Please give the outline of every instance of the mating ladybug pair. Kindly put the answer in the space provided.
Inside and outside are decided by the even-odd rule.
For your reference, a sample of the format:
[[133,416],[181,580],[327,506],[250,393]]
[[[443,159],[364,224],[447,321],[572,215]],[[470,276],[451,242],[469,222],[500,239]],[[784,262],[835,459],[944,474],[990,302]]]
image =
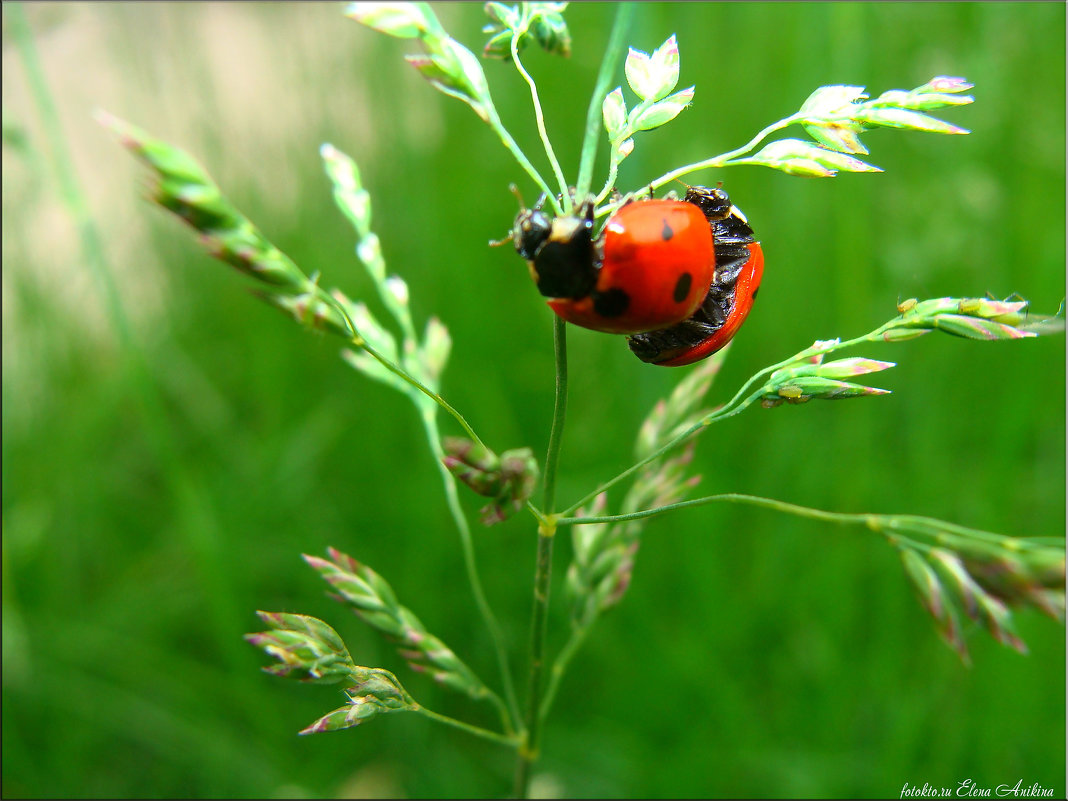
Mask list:
[[582,206],[579,214],[554,218],[537,208],[520,212],[511,235],[517,251],[528,262],[533,279],[555,313],[567,322],[598,331],[628,335],[629,348],[643,361],[664,366],[680,366],[699,361],[724,347],[742,325],[757,293],[763,273],[763,252],[746,220],[722,190],[690,186],[683,200],[651,199],[628,202],[611,215],[600,235],[594,237],[594,205],[589,201]]

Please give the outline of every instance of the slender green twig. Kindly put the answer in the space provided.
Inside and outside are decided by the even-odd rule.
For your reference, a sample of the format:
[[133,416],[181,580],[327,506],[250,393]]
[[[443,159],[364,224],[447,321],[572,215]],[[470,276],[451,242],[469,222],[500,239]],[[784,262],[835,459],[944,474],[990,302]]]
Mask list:
[[583,198],[588,194],[592,180],[593,168],[602,126],[602,105],[623,48],[626,35],[635,10],[635,3],[617,3],[615,20],[601,64],[587,114],[586,127],[583,140],[576,190],[576,198]]
[[430,399],[454,418],[473,441],[485,447],[481,440],[462,414],[436,393],[372,346],[359,332],[351,318],[341,303],[328,292],[312,282],[311,285],[319,298],[333,306],[343,317],[349,330],[352,344],[370,355],[384,367]]
[[532,767],[539,754],[541,725],[540,700],[551,581],[552,555],[556,529],[553,508],[555,501],[555,482],[566,410],[568,376],[567,371],[566,330],[564,321],[554,317],[554,344],[556,371],[556,390],[553,419],[545,465],[543,492],[543,508],[548,519],[539,525],[531,632],[531,656],[524,735],[518,751],[515,776],[515,795],[519,798],[525,797]]
[[710,413],[650,454],[602,484],[565,509],[560,515],[569,515],[595,497],[623,480],[647,464],[661,457],[713,423],[721,421],[741,412],[763,395],[763,389],[753,391],[753,387],[765,377],[779,369],[803,359],[847,348],[861,343],[878,341],[884,331],[892,326],[894,321],[889,321],[865,335],[844,341],[832,340],[817,344],[786,359],[763,369],[751,376],[726,404]]
[[428,409],[421,415],[429,445],[436,461],[442,480],[450,513],[460,534],[466,572],[475,601],[487,629],[490,633],[502,679],[507,708],[499,707],[506,732],[510,734],[515,731],[521,719],[521,714],[516,696],[503,635],[498,622],[486,597],[479,575],[471,531],[457,494],[455,479],[442,462],[443,455],[437,421],[432,409]]
[[563,209],[556,197],[540,174],[527,158],[511,135],[504,126],[495,108],[491,103],[487,103],[486,109],[488,117],[487,121],[505,146],[523,169],[537,185],[557,215],[563,214]]
[[616,182],[618,175],[619,159],[613,154],[610,160],[609,173],[601,190],[595,198],[595,204],[600,204],[610,193]]
[[739,148],[717,156],[677,168],[650,182],[649,186],[653,189],[659,188],[687,174],[703,169],[725,166],[729,162],[752,151],[761,141],[771,134],[803,119],[805,115],[799,114],[794,114],[768,126],[762,130],[746,144]]
[[555,501],[556,477],[563,432],[566,416],[568,375],[566,344],[566,324],[561,318],[553,316],[553,324],[554,350],[556,362],[555,396],[553,418],[545,464],[542,508],[546,515],[552,515]]
[[545,126],[544,115],[535,83],[522,64],[518,50],[518,42],[526,30],[522,29],[514,32],[511,41],[511,53],[514,66],[528,85],[534,109],[537,126],[542,143],[556,179],[560,188],[560,194],[565,212],[570,211],[570,200],[568,196],[567,183],[547,133]]
[[554,661],[539,712],[540,717],[544,721],[547,717],[554,701],[562,678],[575,654],[584,642],[590,631],[592,625],[584,624],[573,628],[570,637],[561,650]]
[[[733,502],[771,509],[800,517],[843,525],[861,525],[892,540],[904,540],[901,530],[920,532],[941,544],[952,544],[955,536],[1000,545],[1011,542],[1018,551],[1041,546],[1026,540],[970,528],[924,516],[864,513],[849,513],[831,512],[769,498],[738,493],[724,493],[679,502],[651,509],[623,514],[581,517],[562,517],[557,520],[558,526],[624,522],[657,516],[671,511],[721,502]],[[931,546],[908,539],[909,546],[926,549]]]
[[504,745],[512,747],[516,746],[516,739],[514,735],[501,734],[481,727],[466,723],[457,719],[432,711],[419,704],[414,711],[436,721],[456,728],[476,736]]

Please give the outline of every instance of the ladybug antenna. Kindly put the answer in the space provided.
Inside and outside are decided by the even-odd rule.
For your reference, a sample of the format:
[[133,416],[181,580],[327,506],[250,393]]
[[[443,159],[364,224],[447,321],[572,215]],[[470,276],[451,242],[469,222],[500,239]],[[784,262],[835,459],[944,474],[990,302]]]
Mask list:
[[509,185],[509,190],[516,198],[518,202],[521,209],[526,209],[525,203],[521,194],[516,184],[511,182]]

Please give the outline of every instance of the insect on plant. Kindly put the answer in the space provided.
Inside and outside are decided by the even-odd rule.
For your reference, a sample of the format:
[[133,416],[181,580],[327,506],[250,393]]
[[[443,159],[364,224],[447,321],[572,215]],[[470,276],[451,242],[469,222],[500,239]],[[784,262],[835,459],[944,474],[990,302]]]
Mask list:
[[[535,285],[553,312],[556,396],[547,452],[540,464],[529,447],[496,452],[441,394],[442,377],[452,351],[448,330],[434,317],[419,331],[410,311],[408,285],[387,269],[355,161],[328,143],[320,151],[338,206],[354,227],[357,254],[400,334],[399,338],[360,301],[324,287],[279,250],[235,207],[191,156],[106,113],[99,120],[155,172],[152,199],[193,226],[210,253],[261,283],[258,295],[302,325],[346,339],[345,361],[365,375],[396,390],[415,406],[440,473],[476,608],[493,642],[499,675],[492,682],[480,676],[403,605],[383,575],[340,550],[303,558],[327,582],[335,598],[393,643],[407,665],[447,688],[494,707],[500,727],[492,730],[434,712],[417,701],[393,671],[359,664],[336,631],[322,620],[298,614],[259,612],[266,630],[246,637],[275,661],[267,672],[301,681],[340,685],[345,701],[302,730],[305,735],[350,728],[387,713],[416,713],[515,750],[515,794],[524,798],[542,745],[541,733],[568,667],[600,616],[625,596],[646,520],[683,508],[728,501],[875,532],[900,554],[906,572],[948,643],[966,660],[965,620],[973,621],[1006,646],[1025,650],[1013,626],[1013,608],[1030,605],[1063,622],[1065,567],[1063,539],[1003,536],[919,516],[835,513],[736,492],[689,498],[697,480],[688,470],[699,435],[712,425],[753,408],[884,395],[888,391],[862,383],[866,375],[894,367],[892,362],[836,354],[868,343],[901,342],[935,331],[973,340],[1019,340],[1062,330],[1060,318],[1030,314],[1025,300],[958,297],[906,300],[889,320],[862,336],[818,342],[753,374],[728,400],[709,410],[705,400],[730,342],[742,330],[766,271],[758,230],[720,186],[687,185],[681,197],[665,190],[695,172],[754,164],[798,176],[831,177],[840,171],[877,173],[859,136],[873,127],[958,135],[968,131],[925,112],[972,103],[966,79],[938,76],[911,90],[890,90],[872,98],[859,85],[818,87],[792,115],[768,125],[740,148],[674,169],[628,190],[617,187],[620,164],[633,153],[641,133],[669,124],[691,103],[697,87],[678,88],[681,50],[674,34],[651,53],[623,49],[634,4],[619,4],[589,110],[577,176],[569,181],[548,138],[539,92],[519,55],[528,44],[565,56],[572,46],[562,3],[486,4],[488,40],[481,55],[510,61],[527,85],[549,174],[537,170],[499,119],[479,58],[445,31],[430,5],[417,3],[355,3],[345,13],[370,29],[420,45],[421,51],[404,56],[436,89],[467,104],[510,152],[541,198],[517,213],[510,240]],[[687,366],[674,390],[652,410],[638,432],[634,462],[566,506],[556,503],[556,483],[567,399],[566,323],[624,337],[639,361],[661,366]],[[470,524],[460,504],[458,483],[487,499],[480,522],[490,526],[517,514],[529,514],[537,531],[529,661],[524,688],[516,688],[510,654],[480,580]],[[563,530],[572,536],[573,556],[561,587],[572,617],[570,637],[550,661],[546,648],[553,542]],[[602,136],[607,138],[608,172],[601,187],[594,186],[594,158]],[[444,411],[463,436],[442,436],[439,419]],[[784,129],[797,126],[808,138],[775,138]],[[622,61],[627,88],[610,86]]]

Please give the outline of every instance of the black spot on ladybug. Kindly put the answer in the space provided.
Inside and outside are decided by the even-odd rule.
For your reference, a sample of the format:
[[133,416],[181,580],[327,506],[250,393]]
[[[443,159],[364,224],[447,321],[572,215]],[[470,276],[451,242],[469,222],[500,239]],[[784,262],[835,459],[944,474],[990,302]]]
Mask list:
[[673,230],[668,223],[665,218],[663,222],[663,227],[661,232],[661,236],[663,241],[668,241],[673,238],[674,233]]
[[673,300],[677,303],[682,303],[687,297],[690,291],[692,284],[692,277],[690,273],[686,272],[679,276],[673,292]]
[[598,315],[607,318],[617,317],[623,314],[629,306],[630,297],[623,289],[613,288],[604,293],[594,293],[593,297],[594,309]]

